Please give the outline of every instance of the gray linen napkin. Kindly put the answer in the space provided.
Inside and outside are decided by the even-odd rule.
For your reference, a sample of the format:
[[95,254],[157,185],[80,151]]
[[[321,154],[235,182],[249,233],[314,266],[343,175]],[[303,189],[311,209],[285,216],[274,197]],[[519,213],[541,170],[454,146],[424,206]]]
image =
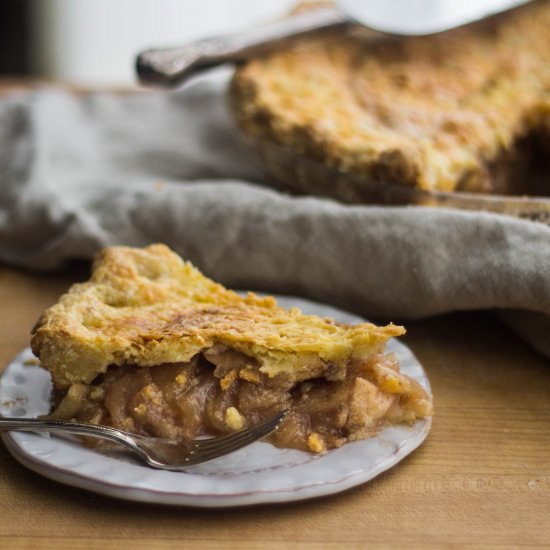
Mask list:
[[264,187],[266,178],[240,140],[225,107],[223,81],[206,79],[178,93],[100,94],[77,96],[58,90],[44,90],[0,99],[0,261],[36,269],[53,269],[74,258],[90,258],[101,247],[116,244],[142,246],[152,242],[164,242],[214,278],[231,287],[246,288],[306,296],[353,310],[366,316],[403,321],[452,311],[478,309],[503,310],[503,318],[536,348],[550,357],[550,276],[550,227],[499,215],[419,207],[346,206],[324,199],[292,197]]

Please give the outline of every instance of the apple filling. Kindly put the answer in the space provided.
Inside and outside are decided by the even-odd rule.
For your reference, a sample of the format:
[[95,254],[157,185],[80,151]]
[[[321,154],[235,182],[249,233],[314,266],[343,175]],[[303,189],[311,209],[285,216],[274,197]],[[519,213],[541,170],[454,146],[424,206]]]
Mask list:
[[59,400],[51,418],[82,421],[108,425],[128,431],[165,438],[193,438],[201,434],[222,434],[256,424],[287,408],[289,412],[269,439],[275,446],[313,452],[319,452],[340,446],[347,442],[372,436],[386,423],[410,423],[418,418],[431,414],[431,403],[425,391],[416,381],[400,373],[397,362],[392,355],[371,355],[364,361],[353,361],[340,370],[325,364],[323,374],[312,364],[313,377],[301,380],[282,375],[271,376],[262,373],[255,359],[221,345],[217,345],[197,355],[189,362],[142,367],[133,365],[111,366],[90,384],[74,383]]

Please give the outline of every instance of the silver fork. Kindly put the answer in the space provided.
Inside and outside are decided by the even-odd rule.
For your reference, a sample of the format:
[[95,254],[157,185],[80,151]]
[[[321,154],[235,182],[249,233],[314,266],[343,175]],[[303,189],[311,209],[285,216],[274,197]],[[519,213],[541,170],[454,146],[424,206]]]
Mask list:
[[0,418],[0,431],[10,430],[39,432],[64,433],[87,436],[108,440],[126,447],[151,467],[158,469],[177,471],[182,471],[191,466],[206,462],[235,451],[268,435],[275,430],[289,409],[286,409],[265,421],[249,428],[245,428],[223,436],[196,440],[175,440],[141,436],[107,426],[76,422],[20,418],[16,419]]

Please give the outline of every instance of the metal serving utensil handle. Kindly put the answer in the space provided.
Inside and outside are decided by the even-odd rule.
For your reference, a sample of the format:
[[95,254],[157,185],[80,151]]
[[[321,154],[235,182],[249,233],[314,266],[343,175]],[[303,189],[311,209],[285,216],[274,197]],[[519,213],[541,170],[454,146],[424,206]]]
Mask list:
[[143,84],[152,84],[168,87],[175,87],[190,77],[204,70],[228,62],[237,62],[275,50],[283,46],[288,39],[330,28],[346,26],[352,23],[352,19],[333,8],[322,8],[300,13],[242,33],[204,39],[180,47],[148,50],[141,52],[137,58],[136,65],[138,77]]

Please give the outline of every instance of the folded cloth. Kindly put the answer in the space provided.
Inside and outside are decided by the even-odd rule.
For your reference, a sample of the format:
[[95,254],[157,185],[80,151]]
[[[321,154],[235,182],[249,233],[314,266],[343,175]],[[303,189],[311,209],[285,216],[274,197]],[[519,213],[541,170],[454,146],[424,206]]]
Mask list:
[[503,310],[503,318],[540,351],[550,356],[550,276],[550,226],[488,213],[418,207],[349,206],[318,198],[290,196],[265,187],[267,179],[242,143],[225,107],[225,83],[218,80],[203,80],[178,93],[91,94],[81,95],[47,89],[0,99],[0,261],[40,270],[57,268],[71,258],[90,258],[103,246],[118,244],[140,246],[159,241],[167,244],[212,277],[229,286],[305,296],[347,308],[372,318],[388,318],[399,322],[452,311],[478,309]]

